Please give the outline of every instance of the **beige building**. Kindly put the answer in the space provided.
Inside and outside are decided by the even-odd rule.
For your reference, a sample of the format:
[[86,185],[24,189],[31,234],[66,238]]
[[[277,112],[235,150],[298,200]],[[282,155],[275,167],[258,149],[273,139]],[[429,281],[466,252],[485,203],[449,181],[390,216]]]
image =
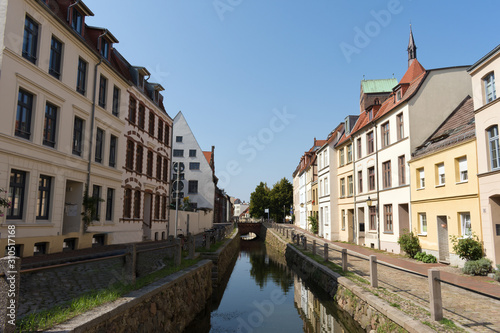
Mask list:
[[499,100],[496,95],[495,77],[500,71],[500,44],[468,69],[472,79],[473,99],[475,114],[475,123],[477,139],[477,148],[478,170],[480,203],[482,223],[483,243],[486,256],[496,264],[500,264],[500,146],[499,142],[500,110]]
[[435,132],[412,153],[412,158],[409,162],[411,178],[411,207],[413,226],[413,231],[418,235],[422,250],[432,254],[441,262],[448,263],[454,266],[463,266],[463,262],[452,250],[450,236],[463,237],[469,237],[474,233],[482,240],[481,220],[479,205],[475,130],[472,98],[468,96],[448,118],[437,128]]
[[[126,145],[124,133],[127,125],[128,105],[131,83],[129,68],[121,66],[121,57],[113,47],[118,41],[107,29],[87,26],[84,18],[94,15],[83,1],[71,2],[60,0],[37,1],[33,0],[6,1],[6,12],[0,13],[0,91],[2,122],[0,126],[0,188],[7,190],[12,205],[0,219],[0,247],[6,248],[7,225],[16,225],[16,250],[20,256],[37,255],[131,240],[129,224],[122,220],[122,187]],[[101,198],[92,208],[92,222],[87,225],[82,224],[83,196],[87,184],[89,195]]]

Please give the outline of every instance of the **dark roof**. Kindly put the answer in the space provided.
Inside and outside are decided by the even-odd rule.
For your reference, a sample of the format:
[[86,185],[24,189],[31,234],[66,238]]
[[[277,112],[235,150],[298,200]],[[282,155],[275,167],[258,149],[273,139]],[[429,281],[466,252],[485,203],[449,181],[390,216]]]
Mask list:
[[466,70],[469,72],[470,72],[491,57],[500,50],[500,43],[499,45],[485,55],[475,63]]
[[467,140],[475,137],[474,109],[472,97],[467,96],[448,117],[424,143],[418,147],[416,149],[412,154],[413,157],[420,157],[455,145]]

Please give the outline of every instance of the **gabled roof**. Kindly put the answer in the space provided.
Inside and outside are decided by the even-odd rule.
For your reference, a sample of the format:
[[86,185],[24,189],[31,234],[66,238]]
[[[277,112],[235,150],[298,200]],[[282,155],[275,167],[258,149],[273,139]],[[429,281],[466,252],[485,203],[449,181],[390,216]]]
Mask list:
[[363,93],[375,93],[392,92],[392,90],[398,83],[397,79],[393,78],[389,79],[369,80],[363,80],[361,81],[361,85]]
[[418,147],[416,149],[412,154],[413,157],[420,157],[446,148],[460,143],[464,141],[475,137],[474,109],[472,97],[467,96],[448,117],[424,143]]
[[412,82],[425,72],[425,68],[419,63],[417,59],[414,59],[404,75],[399,84],[409,84]]
[[206,159],[209,165],[210,165],[212,157],[212,152],[210,151],[203,151],[204,156]]

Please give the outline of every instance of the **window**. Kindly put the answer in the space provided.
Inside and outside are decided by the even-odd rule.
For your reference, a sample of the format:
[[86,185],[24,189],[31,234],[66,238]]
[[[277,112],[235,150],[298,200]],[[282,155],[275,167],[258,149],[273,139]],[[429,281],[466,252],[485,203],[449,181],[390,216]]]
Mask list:
[[370,154],[374,152],[374,142],[373,131],[372,131],[368,133],[367,134],[367,154]]
[[37,53],[38,35],[39,25],[34,20],[27,16],[26,15],[25,22],[22,54],[24,58],[35,64],[37,59]]
[[424,168],[420,168],[422,169],[417,169],[417,176],[419,180],[419,188],[425,188],[425,177]]
[[370,206],[369,209],[369,216],[370,220],[369,222],[370,230],[375,230],[377,229],[376,218],[376,207],[374,206]]
[[77,85],[76,90],[83,95],[85,95],[86,91],[86,82],[87,66],[87,62],[80,58],[79,59],[77,77]]
[[106,94],[108,83],[108,79],[101,75],[99,81],[99,106],[105,109],[106,107]]
[[362,171],[358,171],[358,192],[361,193],[363,192],[363,186]]
[[345,230],[346,227],[345,210],[341,210],[341,220],[342,230]]
[[102,38],[101,41],[100,52],[102,56],[106,59],[109,59],[109,54],[110,44],[106,39]]
[[34,246],[33,255],[36,256],[47,254],[48,246],[48,242],[37,242],[39,243],[35,243]]
[[189,165],[189,169],[192,170],[199,170],[200,168],[200,163],[196,162],[191,162]]
[[106,221],[112,221],[113,214],[114,198],[114,189],[110,188],[107,189],[106,206]]
[[470,237],[472,236],[471,223],[470,213],[468,212],[464,213],[460,213],[461,228],[462,232],[462,237]]
[[362,156],[362,153],[361,148],[362,150],[361,138],[358,138],[357,141],[357,156],[359,160]]
[[116,165],[117,145],[118,139],[116,136],[112,135],[110,137],[110,142],[109,161],[109,166],[111,167],[115,167]]
[[178,149],[174,149],[173,154],[174,157],[183,157],[183,152],[185,151]]
[[189,157],[196,157],[196,150],[189,150]]
[[129,104],[129,111],[128,118],[129,122],[134,123],[136,122],[136,101],[134,98],[130,97]]
[[352,175],[347,177],[348,185],[348,196],[352,196],[353,194],[353,177]]
[[351,144],[347,146],[347,163],[351,163],[352,161],[352,146]]
[[319,153],[321,154],[318,154],[318,167],[320,170],[324,167],[323,164],[323,153]]
[[445,183],[445,172],[444,163],[441,163],[436,165],[437,173],[437,182],[438,186],[440,185],[444,185]]
[[58,108],[54,105],[50,103],[46,103],[44,122],[43,137],[43,144],[50,147],[55,147],[56,131],[57,118]]
[[344,158],[344,148],[341,148],[339,153],[340,155],[340,164],[342,167],[345,163]]
[[328,195],[329,193],[329,184],[327,176],[324,180],[324,190],[323,194],[325,195]]
[[459,178],[458,176],[459,183],[460,182],[464,182],[468,180],[468,172],[467,157],[465,156],[458,159]]
[[198,193],[198,181],[196,180],[190,180],[188,183],[188,193]]
[[99,128],[97,128],[96,135],[96,139],[95,158],[95,162],[100,163],[102,163],[103,151],[104,140],[104,136],[105,134],[103,130]]
[[392,209],[392,205],[388,204],[390,205],[384,205],[384,218],[385,232],[393,232],[393,222]]
[[162,176],[161,170],[162,162],[162,158],[158,153],[157,157],[156,168],[156,178],[159,180],[161,180],[161,174]]
[[83,141],[83,137],[84,121],[80,118],[75,116],[74,123],[73,142],[73,146],[72,150],[73,154],[78,156],[82,156]]
[[399,183],[400,186],[406,184],[406,175],[405,160],[405,156],[403,155],[401,156],[399,156],[398,159]]
[[116,86],[114,86],[113,91],[113,99],[112,110],[112,114],[115,116],[119,116],[119,112],[120,96],[120,89]]
[[129,139],[127,141],[126,160],[126,168],[130,170],[133,170],[133,163],[134,145],[135,145],[133,141]]
[[159,194],[155,195],[155,204],[154,213],[154,217],[157,221],[160,217],[160,202],[161,198]]
[[152,177],[153,171],[153,152],[150,150],[148,150],[147,155],[147,167],[146,174],[148,177]]
[[140,218],[141,199],[141,192],[138,190],[137,189],[134,193],[134,218]]
[[381,125],[382,143],[382,147],[385,147],[389,145],[390,143],[390,135],[389,126],[389,122],[387,122]]
[[138,126],[140,129],[144,129],[145,125],[145,109],[144,105],[140,104],[139,103],[138,121]]
[[340,181],[340,195],[342,198],[345,197],[345,178],[341,178]]
[[328,148],[324,151],[323,155],[324,159],[323,166],[325,167],[329,165],[328,156]]
[[368,188],[370,192],[371,191],[375,190],[375,176],[374,167],[370,167],[369,169],[368,167],[368,178],[369,184]]
[[402,113],[398,115],[397,116],[397,134],[398,140],[400,140],[404,138],[404,126],[403,119],[403,115]]
[[329,225],[329,219],[330,221],[329,214],[329,207],[327,206],[325,207],[324,208],[324,215],[325,213],[324,220],[324,225],[327,226]]
[[57,39],[53,36],[52,35],[49,63],[49,73],[53,76],[58,79],[60,78],[61,71],[62,49],[62,43]]
[[[144,152],[144,148],[139,144],[137,145],[137,149],[135,152],[135,171],[138,173],[142,173],[142,168]],[[133,169],[133,161],[130,163],[131,167],[130,169]],[[132,153],[133,154],[134,149],[132,145]],[[133,155],[132,155],[132,159],[133,159]]]
[[160,118],[158,121],[158,131],[157,135],[158,139],[160,142],[163,141],[163,131],[164,127],[163,122]]
[[155,115],[151,110],[149,113],[149,134],[152,136],[154,136],[155,120]]
[[[162,196],[162,204],[161,217],[164,221],[166,218],[166,204],[167,198],[166,196]],[[162,239],[164,239],[164,233],[162,236]]]
[[488,103],[496,99],[496,94],[495,83],[494,74],[493,72],[489,74],[483,79],[485,93],[486,103]]
[[37,199],[37,204],[36,213],[37,211],[36,220],[48,220],[49,216],[50,199],[51,187],[51,177],[43,175],[40,175],[39,179],[39,183]]
[[163,165],[163,180],[164,182],[168,182],[168,159],[166,158],[164,158]]
[[321,179],[319,184],[320,195],[324,195],[325,194],[324,191],[323,183],[323,179]]
[[383,184],[384,188],[390,188],[391,186],[391,161],[388,161],[383,163]]
[[[100,200],[96,200],[94,204],[94,215],[92,216],[92,220],[95,221],[96,221],[100,219],[99,214],[100,216]],[[93,192],[92,197],[94,198],[101,199],[101,186],[95,185],[93,185]]]
[[176,142],[183,142],[183,137],[181,136],[176,136]]
[[494,170],[500,168],[500,156],[499,141],[498,126],[494,126],[490,127],[487,131],[488,135],[489,146],[490,158],[490,165],[492,170]]
[[402,96],[402,91],[400,90],[398,90],[396,96],[396,100],[399,101],[401,100]]
[[124,198],[124,206],[123,210],[124,212],[123,214],[125,218],[130,218],[131,216],[132,197],[132,191],[130,188],[126,188],[128,189],[125,189]]
[[15,130],[15,135],[29,140],[31,135],[31,124],[33,108],[33,95],[30,93],[22,89],[19,89],[18,98],[18,103],[17,108]]
[[74,30],[79,34],[82,35],[83,20],[83,16],[79,11],[74,8],[73,7],[72,23],[71,25]]
[[426,213],[419,213],[418,216],[419,216],[420,228],[420,234],[425,235],[427,235],[427,224]]
[[165,125],[165,130],[164,141],[165,145],[169,146],[170,130],[169,125],[167,122]]

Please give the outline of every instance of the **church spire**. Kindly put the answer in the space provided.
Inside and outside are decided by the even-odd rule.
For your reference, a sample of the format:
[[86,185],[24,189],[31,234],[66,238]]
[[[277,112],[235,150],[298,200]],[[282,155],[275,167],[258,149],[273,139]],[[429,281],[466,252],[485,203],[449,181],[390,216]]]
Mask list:
[[412,32],[411,23],[410,24],[410,35],[408,47],[408,67],[410,67],[410,66],[413,61],[413,60],[417,58],[416,48],[417,50],[417,48],[415,44]]

